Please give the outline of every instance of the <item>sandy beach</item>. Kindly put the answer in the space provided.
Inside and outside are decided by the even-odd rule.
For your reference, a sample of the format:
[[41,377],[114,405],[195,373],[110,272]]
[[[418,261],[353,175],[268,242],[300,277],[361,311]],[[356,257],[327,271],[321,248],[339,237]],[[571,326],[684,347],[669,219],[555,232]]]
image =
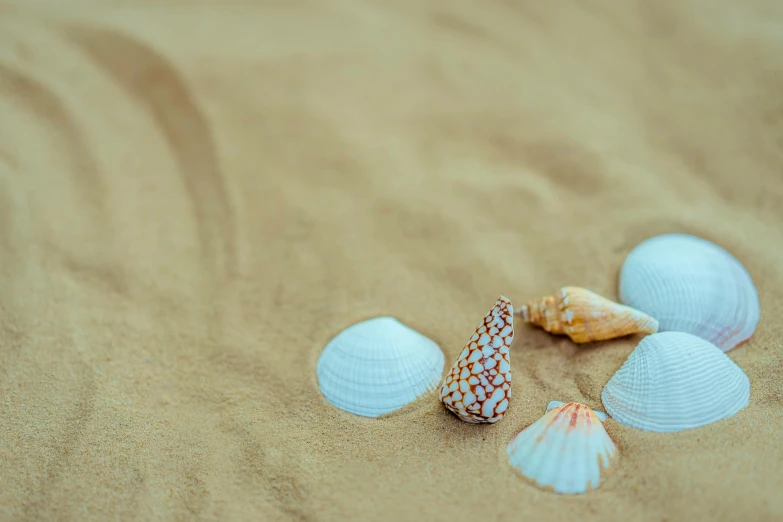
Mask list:
[[[0,0],[0,521],[92,520],[355,521],[773,522],[783,520],[783,6],[776,0],[627,2],[439,1],[106,1]],[[455,418],[432,393],[381,419],[354,416],[330,406],[319,392],[314,367],[323,347],[341,330],[361,320],[388,314],[439,343],[449,367],[500,294],[517,305],[574,284],[616,299],[618,271],[628,251],[646,238],[666,232],[692,233],[721,245],[742,261],[758,287],[762,317],[752,339],[727,353],[751,378],[750,405],[728,420],[675,434],[646,433],[609,420],[604,424],[621,455],[598,490],[568,497],[538,490],[507,465],[504,449],[513,436],[540,417],[550,401],[578,401],[602,412],[601,390],[642,338],[638,336],[581,346],[518,321],[510,354],[514,392],[506,417],[495,425],[472,425]]]

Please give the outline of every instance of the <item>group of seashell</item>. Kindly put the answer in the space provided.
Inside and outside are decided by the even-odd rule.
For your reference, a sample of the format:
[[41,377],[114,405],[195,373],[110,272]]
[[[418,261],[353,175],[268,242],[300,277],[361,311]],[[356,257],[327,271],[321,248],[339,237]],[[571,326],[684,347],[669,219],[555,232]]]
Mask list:
[[[600,397],[609,417],[619,423],[642,431],[673,432],[700,427],[732,416],[748,405],[750,390],[749,377],[724,353],[751,337],[759,320],[759,297],[750,276],[740,262],[727,251],[706,240],[683,234],[667,234],[647,239],[632,250],[622,265],[619,281],[620,304],[580,287],[564,287],[556,294],[522,306],[516,316],[553,334],[564,334],[577,344],[613,339],[633,334],[647,334],[605,386]],[[445,357],[436,343],[388,316],[371,319],[347,328],[327,345],[317,363],[318,384],[327,401],[341,409],[361,416],[376,417],[397,409],[439,386],[439,401],[458,418],[469,423],[496,423],[506,415],[512,394],[510,349],[514,336],[514,311],[510,300],[501,295],[477,327],[441,383]],[[600,485],[602,471],[612,463],[619,452],[604,427],[607,415],[576,402],[551,402],[542,418],[519,432],[507,446],[508,463],[540,487],[560,493],[583,493]]]

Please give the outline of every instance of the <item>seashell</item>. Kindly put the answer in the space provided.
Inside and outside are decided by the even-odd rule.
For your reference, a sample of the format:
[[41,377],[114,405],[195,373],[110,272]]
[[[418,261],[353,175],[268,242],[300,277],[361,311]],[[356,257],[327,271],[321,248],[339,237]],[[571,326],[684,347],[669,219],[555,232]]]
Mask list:
[[316,371],[320,389],[327,401],[339,409],[364,417],[377,417],[400,408],[426,392],[436,390],[444,369],[444,355],[438,345],[430,339],[390,317],[383,316],[357,323],[342,331],[327,344],[319,358]]
[[749,379],[740,367],[715,345],[694,335],[682,332],[662,332],[644,338],[602,390],[602,401],[609,415],[618,422],[643,431],[674,432],[703,426],[732,416],[748,405],[750,390]]
[[494,423],[502,419],[506,413],[511,395],[511,377],[509,349],[514,337],[513,310],[511,302],[505,296],[500,296],[493,307],[479,324],[474,333],[453,365],[440,388],[440,399],[448,410],[464,421],[470,423]]
[[686,234],[665,234],[648,239],[636,246],[628,255],[621,269],[619,279],[619,295],[622,302],[653,316],[660,322],[660,331],[680,331],[696,335],[727,351],[752,336],[759,321],[760,309],[758,294],[751,278],[744,266],[726,250],[706,240]]
[[558,294],[546,297],[523,306],[517,313],[524,321],[536,325],[553,334],[566,334],[576,343],[584,343],[611,339],[628,335],[642,333],[646,334],[658,332],[658,322],[653,318],[633,308],[614,302],[586,289],[577,287],[562,287]]
[[[601,422],[605,422],[608,418],[608,415],[604,412],[596,410],[593,410],[593,413],[598,417]],[[546,412],[550,410],[565,404],[568,404],[560,401],[551,401],[547,406]]]
[[598,414],[586,405],[573,402],[561,403],[546,412],[541,418],[520,432],[507,447],[506,451],[511,465],[542,488],[552,488],[557,494],[579,494],[598,487],[603,471],[609,467],[617,455],[617,448],[605,430]]

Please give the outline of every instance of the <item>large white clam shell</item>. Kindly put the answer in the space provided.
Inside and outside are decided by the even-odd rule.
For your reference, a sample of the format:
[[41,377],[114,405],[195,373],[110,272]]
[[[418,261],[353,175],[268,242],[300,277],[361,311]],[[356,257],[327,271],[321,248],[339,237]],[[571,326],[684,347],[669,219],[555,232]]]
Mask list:
[[760,311],[757,291],[749,274],[742,264],[726,250],[706,240],[686,234],[665,234],[648,239],[636,246],[628,255],[620,271],[619,284],[620,301],[657,319],[660,331],[681,331],[696,335],[727,351],[752,335],[758,323]]
[[647,336],[643,339],[603,389],[601,398],[608,414],[618,422],[643,431],[674,432],[703,426],[732,416],[748,405],[750,392],[749,379],[740,367],[716,346],[696,336],[681,332],[664,332]]
[[543,488],[552,488],[557,494],[578,494],[599,487],[602,471],[609,466],[617,453],[617,448],[606,432],[600,419],[590,408],[581,403],[550,403],[551,408],[540,419],[523,430],[511,441],[506,450],[511,466]]
[[382,316],[357,323],[342,331],[327,344],[319,358],[316,371],[320,389],[326,400],[336,407],[354,414],[367,417],[377,417],[400,408],[426,392],[435,390],[443,373],[444,365],[444,354],[435,342],[391,317]]

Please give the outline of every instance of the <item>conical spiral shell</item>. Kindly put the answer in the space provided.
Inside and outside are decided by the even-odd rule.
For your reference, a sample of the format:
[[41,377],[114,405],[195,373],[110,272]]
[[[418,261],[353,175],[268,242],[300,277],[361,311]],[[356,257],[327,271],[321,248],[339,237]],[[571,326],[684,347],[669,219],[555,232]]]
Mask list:
[[598,487],[604,470],[610,466],[617,453],[617,448],[606,432],[600,419],[590,408],[582,404],[572,402],[559,405],[549,410],[537,421],[520,432],[507,447],[506,451],[511,465],[542,488],[552,488],[555,492],[563,494],[579,494]]
[[623,264],[619,278],[620,301],[659,319],[661,331],[681,331],[696,335],[727,351],[752,335],[759,321],[760,311],[757,291],[748,272],[738,260],[723,248],[698,237],[682,234],[664,234],[643,241],[630,252]]
[[445,361],[443,353],[436,343],[391,317],[378,317],[352,325],[341,332],[327,344],[318,360],[316,373],[320,390],[328,402],[342,410],[365,417],[377,417],[395,410],[414,400],[426,392],[435,390],[442,374]]
[[633,334],[646,334],[658,332],[658,322],[652,317],[630,307],[614,302],[586,289],[577,287],[564,287],[555,295],[545,297],[522,306],[518,313],[525,321],[540,327],[550,333],[568,335],[576,344],[606,340]]
[[470,423],[494,423],[502,419],[507,410],[511,393],[511,377],[509,349],[514,337],[513,310],[511,302],[505,296],[500,296],[493,307],[483,319],[453,365],[440,388],[440,399],[448,410],[464,421]]
[[682,332],[662,332],[644,338],[605,386],[601,397],[608,414],[618,422],[643,431],[674,432],[703,426],[732,416],[748,405],[750,392],[749,379],[740,367],[716,346],[701,338]]

